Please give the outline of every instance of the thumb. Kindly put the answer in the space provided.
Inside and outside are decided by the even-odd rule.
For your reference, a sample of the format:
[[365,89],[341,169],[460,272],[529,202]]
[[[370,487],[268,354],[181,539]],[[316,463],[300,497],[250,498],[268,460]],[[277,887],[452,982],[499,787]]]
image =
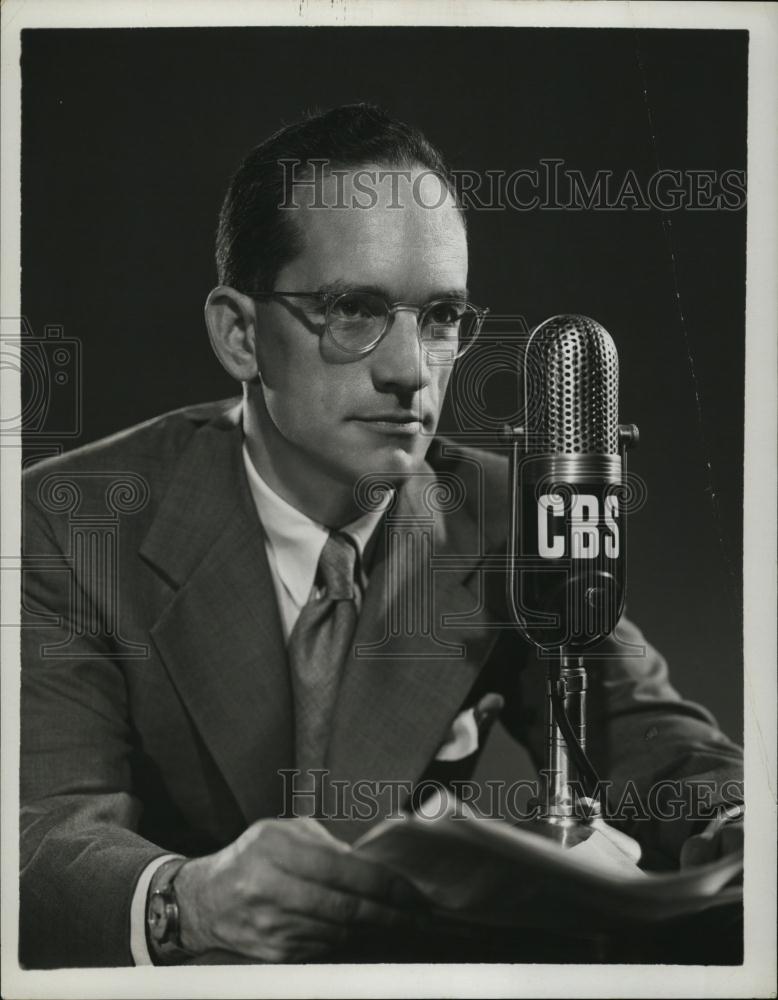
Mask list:
[[341,853],[347,853],[351,851],[351,846],[334,835],[322,824],[314,818],[310,817],[305,817],[294,820],[300,833],[303,835],[304,839],[320,843],[326,844]]

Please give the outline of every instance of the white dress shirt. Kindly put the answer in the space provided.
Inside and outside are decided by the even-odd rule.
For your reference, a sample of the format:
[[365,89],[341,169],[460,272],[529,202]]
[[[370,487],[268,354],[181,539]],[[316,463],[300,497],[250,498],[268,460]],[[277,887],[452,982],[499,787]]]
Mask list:
[[[279,608],[284,637],[287,642],[301,610],[311,595],[319,559],[330,530],[296,509],[270,488],[253,465],[244,442],[242,454],[251,495],[264,531],[266,552]],[[135,965],[152,965],[146,941],[145,923],[148,888],[155,872],[164,862],[180,856],[172,854],[155,859],[143,871],[136,886],[131,905],[131,953]],[[388,493],[378,508],[363,515],[340,530],[352,538],[359,552],[362,591],[368,585],[363,563],[365,547],[391,501],[392,494]]]
[[[312,520],[284,500],[267,485],[253,465],[244,444],[243,457],[251,494],[265,533],[265,547],[278,602],[285,637],[287,641],[302,608],[310,597],[320,556],[329,535],[329,528]],[[391,500],[391,494],[387,494],[380,506],[375,510],[366,513],[340,530],[353,540],[359,554],[362,590],[366,587],[367,578],[362,565],[365,547]]]

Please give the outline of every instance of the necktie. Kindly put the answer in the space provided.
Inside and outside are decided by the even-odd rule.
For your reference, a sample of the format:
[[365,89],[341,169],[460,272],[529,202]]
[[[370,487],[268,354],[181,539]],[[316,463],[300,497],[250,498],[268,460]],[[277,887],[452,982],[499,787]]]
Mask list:
[[300,776],[305,781],[307,769],[323,767],[334,706],[344,660],[352,639],[358,616],[359,589],[355,583],[356,549],[354,543],[343,533],[331,532],[320,556],[315,581],[316,589],[302,609],[290,636],[288,648],[294,698],[296,766],[304,773]]

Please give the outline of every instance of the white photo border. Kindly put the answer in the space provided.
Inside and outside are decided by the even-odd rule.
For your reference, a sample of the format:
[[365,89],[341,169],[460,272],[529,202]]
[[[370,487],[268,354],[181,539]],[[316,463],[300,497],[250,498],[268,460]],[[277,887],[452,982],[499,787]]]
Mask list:
[[[745,950],[743,966],[423,965],[238,966],[31,971],[18,968],[18,907],[19,633],[12,623],[18,614],[21,450],[18,441],[0,449],[2,492],[2,619],[12,625],[0,630],[2,661],[2,995],[7,998],[264,997],[472,997],[589,997],[748,997],[775,996],[776,956],[776,411],[778,373],[778,132],[778,8],[768,3],[649,3],[506,0],[466,0],[456,3],[433,0],[164,0],[4,0],[0,9],[2,20],[1,136],[0,141],[2,245],[0,316],[20,316],[20,242],[21,30],[33,27],[348,26],[353,25],[681,28],[746,29],[749,33],[748,138],[748,193],[744,525],[744,654],[746,785]],[[0,396],[3,414],[20,412],[20,383],[14,373],[3,369]]]

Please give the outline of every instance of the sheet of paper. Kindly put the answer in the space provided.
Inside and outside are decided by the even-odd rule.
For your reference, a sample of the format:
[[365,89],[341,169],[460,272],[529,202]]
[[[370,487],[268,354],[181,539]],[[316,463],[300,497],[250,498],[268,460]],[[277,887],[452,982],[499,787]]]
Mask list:
[[405,875],[441,911],[484,923],[528,923],[558,927],[568,913],[572,926],[586,915],[587,921],[609,923],[615,919],[653,921],[694,913],[714,905],[737,901],[741,893],[739,886],[724,888],[742,869],[742,852],[688,871],[660,874],[642,872],[623,852],[615,851],[605,836],[596,831],[590,842],[566,850],[555,842],[499,820],[485,819],[467,813],[453,800],[430,806],[428,801],[424,812],[433,819],[412,816],[383,821],[353,846],[356,851]]

